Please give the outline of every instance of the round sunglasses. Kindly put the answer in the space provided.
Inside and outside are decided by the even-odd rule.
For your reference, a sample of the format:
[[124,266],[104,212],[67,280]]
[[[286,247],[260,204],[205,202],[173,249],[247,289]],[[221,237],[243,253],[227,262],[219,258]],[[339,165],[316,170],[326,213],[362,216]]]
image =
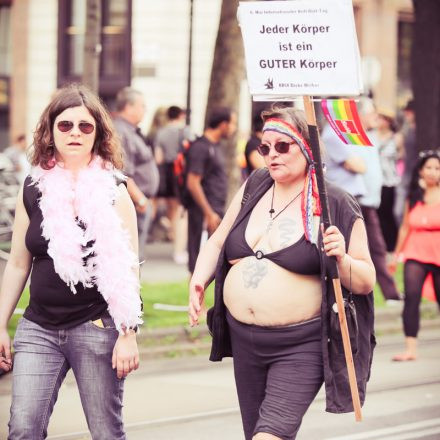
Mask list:
[[[63,120],[65,121],[60,121],[57,123],[57,127],[60,132],[66,133],[72,130],[75,124],[71,121]],[[83,122],[79,122],[78,127],[80,131],[84,134],[90,134],[94,131],[95,127],[92,123],[81,121]]]
[[[295,144],[297,142],[289,142],[279,141],[273,145],[275,151],[281,154],[284,154],[288,152],[291,145]],[[258,152],[263,156],[267,156],[269,154],[271,146],[266,144],[260,144],[257,148]]]

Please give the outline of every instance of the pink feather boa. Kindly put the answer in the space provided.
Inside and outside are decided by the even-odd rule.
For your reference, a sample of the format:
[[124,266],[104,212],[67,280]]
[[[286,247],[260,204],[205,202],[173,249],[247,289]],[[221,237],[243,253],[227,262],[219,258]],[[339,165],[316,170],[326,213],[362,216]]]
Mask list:
[[[55,271],[70,288],[76,294],[75,284],[82,283],[86,288],[95,285],[108,304],[108,309],[119,331],[123,332],[124,327],[133,327],[143,322],[140,318],[142,314],[139,293],[139,281],[134,270],[138,264],[138,259],[131,247],[128,232],[123,229],[122,222],[116,211],[114,204],[118,191],[115,178],[117,171],[99,158],[94,158],[87,168],[80,170],[75,179],[71,171],[65,169],[58,165],[49,170],[44,170],[40,167],[35,167],[32,171],[31,176],[42,195],[38,203],[43,214],[42,235],[49,241],[48,254],[53,259]],[[86,226],[85,231],[77,224],[76,217]],[[83,259],[94,252],[94,256],[88,258],[85,265]],[[87,243],[94,239],[94,245],[86,248]]]

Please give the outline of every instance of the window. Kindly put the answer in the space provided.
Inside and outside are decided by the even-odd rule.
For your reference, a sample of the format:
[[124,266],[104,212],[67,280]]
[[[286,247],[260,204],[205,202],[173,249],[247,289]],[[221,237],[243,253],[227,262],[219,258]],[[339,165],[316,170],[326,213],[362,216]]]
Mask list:
[[0,149],[1,149],[9,145],[9,138],[8,134],[9,128],[9,115],[10,93],[11,58],[11,41],[10,18],[10,11],[11,1],[0,0]]
[[398,88],[397,93],[399,97],[403,97],[406,99],[411,93],[411,53],[413,33],[413,25],[412,16],[408,15],[402,15],[399,17],[398,30],[398,55],[397,66]]
[[[100,60],[100,94],[105,98],[111,98],[121,88],[130,84],[131,74],[131,0],[101,0],[102,9],[101,14],[101,40],[102,50]],[[58,86],[74,81],[80,81],[83,70],[83,55],[87,0],[59,0]]]

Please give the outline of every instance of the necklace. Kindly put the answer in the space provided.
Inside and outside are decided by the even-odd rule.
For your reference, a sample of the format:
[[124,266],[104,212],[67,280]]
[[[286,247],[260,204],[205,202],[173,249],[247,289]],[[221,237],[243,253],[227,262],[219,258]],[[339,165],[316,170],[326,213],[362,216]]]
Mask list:
[[274,216],[272,215],[276,212],[275,211],[273,207],[274,197],[275,185],[273,185],[272,197],[271,202],[271,207],[269,211],[270,219],[267,228],[268,232],[271,228],[275,219],[291,205],[302,193],[302,191],[301,191],[291,200]]

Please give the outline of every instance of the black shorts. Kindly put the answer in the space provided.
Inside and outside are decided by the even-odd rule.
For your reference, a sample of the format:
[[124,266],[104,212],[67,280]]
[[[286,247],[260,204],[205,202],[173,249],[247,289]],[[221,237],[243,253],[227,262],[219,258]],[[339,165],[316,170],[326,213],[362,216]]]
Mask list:
[[305,322],[284,327],[267,327],[245,324],[238,321],[227,311],[227,320],[231,338],[235,377],[244,431],[246,440],[250,440],[259,432],[270,433],[284,440],[295,439],[304,414],[323,384],[323,365],[321,339],[321,321],[320,317]]
[[174,175],[174,163],[164,163],[159,166],[160,180],[157,196],[158,197],[172,198],[177,196],[176,189],[175,184],[176,186]]

